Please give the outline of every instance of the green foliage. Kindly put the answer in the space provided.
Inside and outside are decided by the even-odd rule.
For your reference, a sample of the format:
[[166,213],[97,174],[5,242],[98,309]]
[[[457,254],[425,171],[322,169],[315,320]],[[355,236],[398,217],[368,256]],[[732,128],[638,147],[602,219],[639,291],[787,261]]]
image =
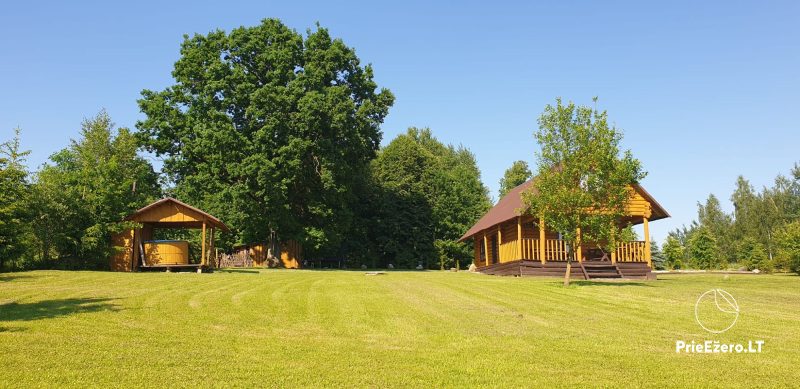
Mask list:
[[504,197],[510,190],[526,182],[532,178],[532,173],[527,162],[520,160],[513,162],[511,167],[508,168],[505,172],[499,183],[500,184],[499,193],[500,198]]
[[773,263],[768,260],[768,256],[764,246],[753,237],[747,237],[738,243],[737,253],[739,262],[750,270],[758,269],[765,272],[771,272],[773,269]]
[[631,224],[627,224],[624,228],[620,229],[619,234],[619,241],[626,242],[638,241],[639,237]]
[[174,182],[176,195],[221,218],[236,230],[240,242],[264,241],[272,229],[278,231],[283,239],[292,238],[302,241],[307,254],[335,254],[353,227],[354,209],[362,205],[355,189],[368,173],[368,164],[378,149],[381,138],[380,126],[395,98],[386,88],[379,91],[370,65],[362,66],[354,50],[319,26],[304,37],[275,19],[265,19],[258,26],[237,28],[229,33],[219,31],[185,38],[173,72],[175,84],[159,92],[144,90],[138,104],[147,118],[137,124],[139,137],[147,150],[165,157],[164,170]]
[[543,215],[546,226],[562,233],[565,240],[575,243],[577,228],[581,228],[583,240],[608,242],[607,249],[614,248],[619,240],[618,220],[624,215],[624,209],[630,195],[629,186],[643,179],[646,175],[639,162],[628,150],[621,155],[619,145],[623,135],[608,123],[607,114],[585,106],[578,107],[571,103],[565,105],[558,98],[555,106],[548,105],[539,119],[539,129],[535,134],[541,150],[537,153],[538,173],[534,185],[534,192],[523,193],[523,200],[530,208],[532,215]]
[[776,239],[778,247],[778,255],[782,262],[788,264],[789,269],[800,274],[800,221],[796,221],[784,226],[776,235]]
[[719,255],[719,249],[716,239],[708,227],[700,226],[690,236],[688,242],[688,251],[691,259],[691,263],[698,268],[703,269],[719,269],[723,263]]
[[715,261],[729,263],[735,260],[733,256],[734,248],[731,231],[732,225],[732,220],[731,216],[722,211],[720,203],[716,196],[710,194],[705,204],[698,203],[698,221],[700,225],[706,227],[717,242],[718,251],[715,255]]
[[651,249],[651,258],[653,266],[657,270],[665,270],[667,266],[667,259],[665,255],[659,247],[657,242],[653,240],[650,245]]
[[31,225],[39,248],[39,258],[46,262],[54,257],[63,260],[53,265],[63,267],[98,268],[104,266],[113,249],[110,245],[110,235],[131,226],[129,222],[123,224],[122,219],[133,211],[156,199],[160,193],[157,177],[148,161],[137,155],[138,142],[126,128],[120,128],[113,132],[114,125],[106,112],[102,110],[95,118],[83,120],[79,140],[73,140],[70,146],[52,155],[50,164],[45,164],[36,175],[36,181],[31,189],[29,203],[33,213]]
[[446,268],[471,262],[473,246],[456,242],[461,234],[465,231],[491,207],[488,191],[482,183],[474,156],[469,150],[443,144],[435,138],[429,129],[410,128],[406,134],[398,136],[382,150],[372,165],[373,182],[377,197],[371,207],[375,216],[369,223],[372,227],[371,239],[383,265],[390,263],[402,267],[415,267],[419,263],[430,268]]
[[666,267],[672,269],[680,269],[683,267],[683,263],[686,257],[686,249],[676,237],[670,234],[665,241],[663,249],[663,254],[666,260]]
[[27,171],[24,164],[25,157],[31,152],[20,150],[20,129],[15,129],[14,137],[10,140],[0,144],[0,272],[6,268],[6,261],[16,261],[26,252],[25,239],[27,228],[25,221],[29,216],[28,208],[26,203],[28,194]]
[[786,256],[781,254],[777,236],[787,224],[800,220],[800,167],[796,163],[789,176],[778,175],[772,187],[766,187],[757,193],[749,182],[742,176],[737,177],[736,188],[730,198],[734,208],[733,216],[721,211],[720,202],[711,194],[705,204],[698,204],[698,222],[694,223],[689,229],[677,230],[669,234],[682,237],[684,246],[688,247],[687,238],[694,234],[698,228],[703,227],[714,237],[718,248],[717,256],[713,262],[726,263],[738,262],[748,267],[768,271],[772,269],[779,270],[787,270],[791,267]]

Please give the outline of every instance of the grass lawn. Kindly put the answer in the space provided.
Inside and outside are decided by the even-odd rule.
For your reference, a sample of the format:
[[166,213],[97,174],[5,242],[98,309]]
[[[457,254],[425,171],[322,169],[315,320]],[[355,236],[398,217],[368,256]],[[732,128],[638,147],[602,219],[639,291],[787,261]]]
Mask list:
[[[512,278],[448,272],[397,272],[371,277],[359,271],[243,270],[210,274],[75,272],[41,271],[0,275],[0,386],[256,386],[260,387],[323,386],[415,387],[446,386],[520,387],[543,386],[800,386],[800,277],[783,275],[661,275],[656,282],[593,283],[580,281],[565,289],[556,278]],[[694,306],[699,294],[712,288],[723,288],[736,298],[742,312],[734,328],[718,336],[702,330],[694,319]],[[765,340],[761,354],[677,354],[676,341],[720,340],[725,343]]]

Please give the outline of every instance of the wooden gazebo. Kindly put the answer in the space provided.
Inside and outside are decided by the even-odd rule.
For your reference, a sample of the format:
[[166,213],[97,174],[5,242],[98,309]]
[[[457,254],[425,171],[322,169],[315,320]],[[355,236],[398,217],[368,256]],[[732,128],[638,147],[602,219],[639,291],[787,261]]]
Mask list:
[[[110,259],[110,268],[114,271],[136,271],[143,268],[160,268],[169,270],[176,268],[206,268],[215,267],[216,263],[214,244],[216,230],[229,231],[228,227],[217,218],[201,210],[173,198],[164,198],[138,210],[123,220],[137,222],[141,227],[125,231],[115,236],[112,243],[120,250]],[[201,263],[193,264],[188,263],[188,243],[180,241],[153,241],[154,229],[177,228],[201,229]]]

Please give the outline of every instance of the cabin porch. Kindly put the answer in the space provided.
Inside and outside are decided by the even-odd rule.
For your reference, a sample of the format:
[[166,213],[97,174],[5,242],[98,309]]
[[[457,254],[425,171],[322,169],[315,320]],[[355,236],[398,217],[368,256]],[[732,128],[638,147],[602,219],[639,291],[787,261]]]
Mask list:
[[[541,219],[520,216],[513,220],[496,225],[475,236],[475,253],[474,262],[480,272],[489,274],[510,275],[565,275],[567,259],[574,261],[571,276],[587,279],[596,278],[650,278],[652,267],[650,253],[650,242],[645,240],[620,242],[614,251],[607,252],[597,243],[584,241],[573,252],[567,241],[560,239],[559,234],[546,229]],[[620,225],[633,224],[643,224],[645,236],[649,236],[649,220],[645,217],[633,219],[629,217],[620,221]],[[581,233],[578,229],[577,234],[580,240]]]

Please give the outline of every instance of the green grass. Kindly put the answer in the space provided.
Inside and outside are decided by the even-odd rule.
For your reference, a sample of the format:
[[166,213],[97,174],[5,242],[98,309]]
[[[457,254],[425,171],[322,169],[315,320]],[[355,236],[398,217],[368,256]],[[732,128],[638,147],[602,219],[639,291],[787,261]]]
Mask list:
[[[293,271],[265,270],[200,274],[73,272],[43,271],[0,275],[0,386],[146,386],[238,386],[277,387],[310,386],[383,387],[480,386],[484,387],[581,386],[794,386],[800,384],[800,277],[785,275],[662,275],[657,282],[592,283],[580,281],[565,289],[555,278],[511,278],[447,272],[395,272],[369,277],[358,271]],[[704,332],[694,320],[694,305],[698,295],[711,288],[723,288],[735,296],[742,311],[738,323],[721,336]],[[728,342],[766,341],[762,354],[676,354],[675,340],[708,340]]]

